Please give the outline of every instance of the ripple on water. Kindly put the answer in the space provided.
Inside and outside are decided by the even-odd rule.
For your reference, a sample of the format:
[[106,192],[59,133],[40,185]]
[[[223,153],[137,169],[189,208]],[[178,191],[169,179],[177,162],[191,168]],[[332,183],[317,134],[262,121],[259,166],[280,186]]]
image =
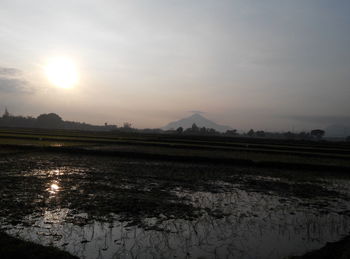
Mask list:
[[[302,254],[307,251],[322,247],[326,242],[335,241],[350,232],[350,217],[333,212],[322,214],[315,208],[311,206],[301,206],[299,198],[281,199],[281,197],[253,192],[249,192],[236,188],[229,192],[219,193],[182,191],[176,190],[178,197],[187,197],[189,202],[207,212],[199,218],[193,220],[171,219],[162,219],[161,215],[156,218],[147,218],[142,222],[143,226],[131,226],[126,222],[121,222],[116,214],[113,221],[107,223],[96,220],[89,220],[88,214],[76,214],[68,209],[48,210],[41,216],[28,216],[27,221],[34,220],[31,224],[24,224],[8,229],[8,233],[45,245],[53,245],[70,252],[75,255],[86,258],[95,258],[99,256],[105,258],[117,257],[132,258],[136,256],[143,258],[163,257],[167,258],[174,257],[182,258],[188,256],[195,257],[217,257],[248,258],[256,257],[263,258],[280,258],[286,256]],[[335,209],[342,201],[331,204],[329,210]]]

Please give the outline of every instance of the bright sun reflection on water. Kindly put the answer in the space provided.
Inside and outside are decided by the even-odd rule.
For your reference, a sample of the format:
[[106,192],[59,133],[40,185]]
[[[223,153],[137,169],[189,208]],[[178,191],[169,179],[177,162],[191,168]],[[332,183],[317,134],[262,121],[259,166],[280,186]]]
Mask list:
[[57,193],[58,192],[60,187],[59,186],[57,183],[52,183],[50,186],[49,190],[48,191],[53,194]]

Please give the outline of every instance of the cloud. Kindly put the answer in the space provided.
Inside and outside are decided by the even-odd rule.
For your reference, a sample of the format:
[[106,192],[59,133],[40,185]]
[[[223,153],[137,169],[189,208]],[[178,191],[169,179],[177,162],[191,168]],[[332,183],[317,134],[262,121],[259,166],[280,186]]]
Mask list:
[[0,76],[18,76],[22,74],[22,71],[18,69],[14,68],[12,68],[0,67]]
[[26,80],[21,77],[22,73],[22,71],[18,69],[14,68],[12,68],[0,67],[0,92],[7,93],[32,93],[33,89],[30,85],[27,80]]
[[31,90],[27,81],[21,79],[11,78],[4,78],[0,77],[0,90],[1,92],[10,93],[20,92],[21,93],[30,93],[31,91]]

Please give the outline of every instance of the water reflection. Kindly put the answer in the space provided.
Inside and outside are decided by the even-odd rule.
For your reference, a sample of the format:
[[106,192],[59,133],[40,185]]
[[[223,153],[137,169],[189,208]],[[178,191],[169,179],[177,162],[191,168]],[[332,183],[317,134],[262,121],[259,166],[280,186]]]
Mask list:
[[[56,169],[48,171],[49,181],[50,179],[49,185],[48,192],[53,195],[57,194],[60,190],[61,188],[59,184],[59,180],[60,176],[64,174],[64,170]],[[57,179],[55,180],[51,180],[52,178]]]
[[62,147],[65,145],[61,143],[54,143],[49,146],[54,147]]
[[58,176],[63,175],[63,170],[57,169],[53,170],[52,170],[48,173],[52,176]]
[[[282,199],[278,196],[262,194],[238,189],[234,189],[230,192],[220,193],[182,191],[177,195],[192,197],[190,201],[205,210],[210,208],[214,213],[206,214],[199,218],[194,220],[175,219],[163,221],[160,225],[156,225],[157,220],[152,218],[144,219],[147,229],[134,226],[128,226],[126,222],[115,221],[108,223],[88,220],[88,215],[84,213],[77,214],[67,209],[47,210],[43,216],[30,226],[20,226],[17,233],[13,228],[9,232],[42,244],[56,246],[82,258],[190,258],[282,258],[293,255],[300,255],[310,250],[320,248],[328,241],[336,241],[349,232],[350,228],[350,218],[336,213],[320,214],[317,209],[309,206],[304,207],[299,204],[300,200],[295,198]],[[339,207],[344,201],[337,203],[329,206],[329,211]]]
[[54,194],[53,195],[58,193],[60,189],[60,187],[58,181],[53,181],[50,185],[49,189],[48,187],[48,191],[50,194]]
[[[191,185],[177,183],[175,187],[167,182],[158,179],[152,174],[154,168],[148,172],[152,177],[148,182],[144,176],[140,177],[143,181],[133,178],[131,163],[114,170],[97,165],[72,166],[67,162],[57,165],[46,160],[41,165],[31,170],[25,170],[24,178],[13,178],[19,180],[6,189],[0,190],[1,198],[13,202],[14,198],[27,203],[30,197],[37,204],[35,213],[30,206],[26,213],[33,213],[21,224],[13,225],[10,216],[7,224],[0,222],[0,227],[6,227],[8,233],[42,244],[56,246],[82,258],[200,258],[280,258],[302,254],[307,251],[319,248],[331,241],[336,241],[350,232],[350,217],[345,212],[350,211],[350,203],[342,196],[334,194],[330,196],[322,188],[346,195],[350,194],[349,180],[327,179],[314,181],[307,186],[304,182],[303,188],[318,186],[315,197],[294,190],[299,186],[280,178],[252,175],[243,176],[236,182],[225,179],[221,181],[207,182],[203,186],[211,188],[195,188]],[[132,226],[125,222],[118,221],[118,217],[112,216],[108,224],[103,218],[93,218],[84,207],[76,206],[80,203],[90,205],[95,203],[102,207],[115,192],[114,186],[124,190],[130,189],[139,190],[146,196],[162,188],[176,195],[178,199],[174,199],[174,206],[181,202],[189,204],[203,212],[200,217],[185,220],[175,215],[167,218],[162,214],[149,218],[142,218],[141,227]],[[284,192],[284,186],[293,188],[293,192]],[[49,170],[43,169],[50,164]],[[140,196],[130,196],[135,199]]]

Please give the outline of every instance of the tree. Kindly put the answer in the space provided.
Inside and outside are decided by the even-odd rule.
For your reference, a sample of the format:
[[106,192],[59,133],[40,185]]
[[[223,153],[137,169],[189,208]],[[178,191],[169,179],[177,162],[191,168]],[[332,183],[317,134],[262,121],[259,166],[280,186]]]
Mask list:
[[247,134],[247,135],[251,137],[255,135],[255,133],[253,129],[250,129]]
[[232,129],[234,130],[228,130],[224,133],[227,135],[236,136],[240,135],[237,133],[237,129]]
[[293,133],[289,131],[284,133],[283,132],[284,137],[291,140],[295,139],[296,135]]
[[208,132],[207,128],[206,127],[202,127],[201,129],[200,127],[200,133],[205,134]]
[[132,126],[132,124],[128,122],[124,122],[123,125],[123,127],[120,127],[119,130],[125,132],[129,132],[133,131]]
[[195,132],[199,132],[199,127],[194,123],[193,123],[191,128],[192,132],[197,133]]
[[210,133],[208,134],[217,134],[218,133],[215,129],[211,128],[210,128],[208,132]]
[[58,115],[54,113],[50,113],[48,114],[42,114],[38,116],[36,122],[36,126],[40,128],[63,128],[63,122],[62,118]]
[[183,133],[183,128],[182,127],[178,127],[176,130],[176,132],[180,134]]
[[310,139],[310,133],[302,132],[301,132],[298,134],[298,138],[304,140]]
[[131,129],[132,128],[132,124],[128,122],[124,122],[123,127],[125,129]]
[[310,132],[310,133],[312,137],[314,137],[319,140],[320,139],[324,136],[325,132],[324,130],[319,129],[315,129]]
[[257,137],[265,137],[265,133],[262,129],[261,131],[257,131],[256,134]]

